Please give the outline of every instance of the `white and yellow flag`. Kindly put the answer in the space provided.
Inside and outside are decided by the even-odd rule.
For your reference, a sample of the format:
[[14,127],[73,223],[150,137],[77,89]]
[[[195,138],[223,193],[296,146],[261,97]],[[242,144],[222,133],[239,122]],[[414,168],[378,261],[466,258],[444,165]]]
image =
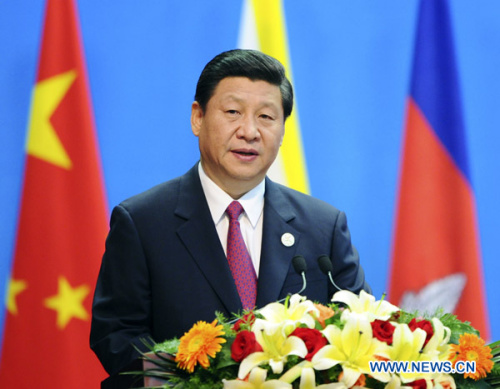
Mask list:
[[[285,20],[282,2],[281,0],[244,0],[243,4],[238,46],[245,49],[254,49],[259,50],[277,59],[285,66],[288,78],[292,81],[291,64],[289,54]],[[286,124],[284,141],[277,159],[271,167],[268,173],[271,179],[275,181],[305,193],[309,193],[309,186],[305,158],[303,150],[298,117],[297,100],[295,95],[295,105],[291,115]]]

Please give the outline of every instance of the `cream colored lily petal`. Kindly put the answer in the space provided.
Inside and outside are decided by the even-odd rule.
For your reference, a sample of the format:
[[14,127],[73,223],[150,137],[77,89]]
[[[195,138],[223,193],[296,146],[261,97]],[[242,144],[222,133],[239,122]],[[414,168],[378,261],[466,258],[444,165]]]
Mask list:
[[282,359],[270,359],[268,362],[274,374],[280,374],[283,372],[284,364],[284,358],[280,358]]
[[255,386],[262,384],[266,379],[267,375],[267,371],[264,369],[257,367],[251,370],[248,381],[249,382]]
[[396,306],[392,305],[388,301],[382,300],[375,301],[375,297],[367,293],[363,289],[360,293],[359,296],[351,292],[343,290],[338,292],[333,296],[332,301],[338,302],[342,302],[348,305],[350,311],[356,313],[365,313],[371,322],[376,319],[386,320],[390,317],[392,313],[401,310]]
[[260,309],[259,312],[266,320],[274,323],[279,322],[281,321],[282,317],[284,317],[285,308],[283,304],[275,302],[276,303],[271,303]]
[[223,388],[226,389],[254,389],[253,385],[245,381],[239,380],[231,380],[229,381],[225,379],[222,380],[223,384]]
[[331,345],[327,345],[320,349],[313,357],[311,361],[315,370],[325,370],[330,368],[338,364],[344,357],[335,346]]
[[359,303],[359,297],[354,293],[346,290],[343,290],[336,292],[333,296],[331,300],[333,302],[341,302],[347,305],[351,310],[355,307],[357,308]]
[[267,335],[271,335],[277,332],[282,330],[282,324],[264,320],[260,319],[256,319],[253,325],[252,330],[256,336],[258,341],[259,341],[259,334],[261,334],[263,330]]
[[325,329],[321,331],[323,335],[328,341],[331,345],[333,343],[334,339],[335,339],[340,336],[341,331],[340,328],[330,324]]
[[296,355],[302,358],[303,358],[307,355],[308,351],[306,346],[304,342],[301,338],[295,336],[291,336],[286,339],[286,340],[283,347],[282,352],[285,355]]
[[306,299],[305,297],[295,294],[289,298],[288,307],[280,303],[271,303],[260,309],[260,313],[264,316],[265,320],[270,323],[279,323],[284,329],[286,335],[288,335],[300,324],[304,324],[309,328],[314,328],[315,324],[314,316],[315,317],[319,316],[319,312],[312,302]]
[[311,368],[304,368],[302,371],[300,380],[300,384],[299,389],[312,389],[316,388],[316,383],[314,370]]
[[291,355],[296,355],[303,358],[307,355],[307,348],[303,340],[295,336],[289,336],[284,343],[279,356],[271,358],[269,361],[269,365],[275,374],[281,374],[283,370],[284,364],[286,360],[286,356]]
[[448,357],[450,347],[449,342],[451,334],[451,330],[447,327],[444,326],[440,320],[436,318],[432,318],[432,322],[434,333],[425,347],[424,347],[423,351],[427,353],[434,351],[440,354],[440,359],[446,360]]
[[292,385],[278,380],[269,380],[271,381],[267,381],[260,386],[259,388],[262,389],[291,389],[293,388]]
[[247,356],[240,364],[238,375],[238,379],[244,379],[249,373],[253,369],[259,365],[268,361],[268,358],[265,352],[256,352]]

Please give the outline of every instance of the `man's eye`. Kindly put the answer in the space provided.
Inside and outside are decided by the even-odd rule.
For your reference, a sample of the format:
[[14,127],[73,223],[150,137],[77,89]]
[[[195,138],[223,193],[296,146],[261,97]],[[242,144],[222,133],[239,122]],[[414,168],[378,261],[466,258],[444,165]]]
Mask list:
[[261,114],[260,117],[267,120],[274,120],[272,116],[265,114]]
[[225,112],[231,115],[235,115],[239,113],[238,112],[237,110],[230,109],[232,110],[228,110]]

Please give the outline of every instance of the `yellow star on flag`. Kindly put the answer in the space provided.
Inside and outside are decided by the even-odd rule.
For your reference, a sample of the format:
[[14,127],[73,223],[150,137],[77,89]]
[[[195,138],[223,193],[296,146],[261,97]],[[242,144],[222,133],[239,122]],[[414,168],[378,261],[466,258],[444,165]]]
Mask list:
[[18,311],[16,300],[17,295],[19,294],[27,288],[27,283],[23,280],[19,280],[11,279],[9,282],[7,296],[6,301],[6,305],[9,312],[14,315],[17,315]]
[[27,144],[27,153],[60,167],[67,169],[72,168],[72,163],[52,124],[50,120],[54,112],[60,104],[75,79],[77,74],[75,69],[44,80],[37,83],[34,89],[32,107]]
[[84,284],[78,287],[72,288],[71,286],[65,277],[59,277],[58,282],[58,294],[54,296],[45,299],[44,305],[48,308],[57,311],[57,327],[63,330],[72,318],[77,318],[83,320],[88,320],[89,315],[83,305],[83,302],[90,290],[89,286]]

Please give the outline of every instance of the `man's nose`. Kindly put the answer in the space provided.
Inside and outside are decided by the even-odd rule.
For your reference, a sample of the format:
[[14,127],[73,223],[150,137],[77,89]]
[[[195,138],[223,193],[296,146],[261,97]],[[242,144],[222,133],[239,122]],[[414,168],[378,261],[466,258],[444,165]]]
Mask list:
[[240,125],[237,132],[237,136],[240,138],[244,138],[248,141],[252,141],[260,139],[260,132],[257,120],[254,117],[248,116],[242,118]]

